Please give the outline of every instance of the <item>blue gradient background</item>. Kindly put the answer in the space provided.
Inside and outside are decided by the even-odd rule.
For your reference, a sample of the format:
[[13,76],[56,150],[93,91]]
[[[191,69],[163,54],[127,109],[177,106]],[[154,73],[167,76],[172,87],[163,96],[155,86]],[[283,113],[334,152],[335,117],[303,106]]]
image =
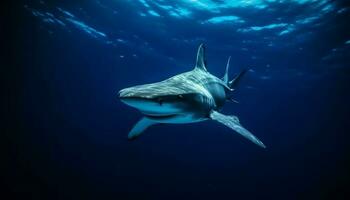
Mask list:
[[[349,197],[346,185],[349,181],[349,83],[350,29],[349,24],[350,6],[347,1],[194,1],[108,1],[45,1],[19,1],[11,6],[10,69],[8,106],[10,112],[4,142],[9,148],[6,169],[6,189],[14,197],[33,199],[305,199],[345,199]],[[237,115],[244,126],[264,142],[268,149],[262,149],[228,129],[212,121],[183,125],[161,125],[152,127],[136,141],[127,141],[127,133],[142,115],[118,100],[118,90],[134,85],[158,81],[193,68],[197,46],[201,43],[206,43],[208,70],[219,77],[223,75],[227,57],[232,55],[230,77],[245,68],[250,70],[243,79],[234,96],[240,104],[226,104],[223,113]]]

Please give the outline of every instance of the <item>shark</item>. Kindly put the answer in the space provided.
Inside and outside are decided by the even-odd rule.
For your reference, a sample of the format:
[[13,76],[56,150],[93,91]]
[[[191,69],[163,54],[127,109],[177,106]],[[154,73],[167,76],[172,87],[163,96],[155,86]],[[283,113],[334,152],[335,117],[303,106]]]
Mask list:
[[138,137],[150,127],[157,124],[179,124],[192,123],[212,120],[224,125],[262,148],[267,148],[255,135],[242,126],[238,117],[233,115],[226,115],[221,113],[222,108],[227,101],[236,102],[232,97],[232,93],[236,90],[238,84],[247,70],[243,70],[230,81],[228,75],[231,57],[228,59],[224,75],[221,79],[211,74],[207,69],[205,54],[205,44],[200,44],[197,53],[195,67],[190,71],[179,74],[162,81],[153,83],[134,86],[123,89],[119,91],[119,97],[121,101],[127,105],[137,109],[144,115],[134,126],[128,134],[128,139],[132,140]]

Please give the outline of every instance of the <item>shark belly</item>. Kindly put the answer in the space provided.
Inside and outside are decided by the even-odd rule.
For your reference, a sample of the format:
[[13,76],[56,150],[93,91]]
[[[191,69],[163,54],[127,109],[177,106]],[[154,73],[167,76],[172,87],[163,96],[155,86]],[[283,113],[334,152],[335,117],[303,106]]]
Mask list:
[[149,119],[155,122],[160,123],[176,124],[180,124],[193,123],[203,121],[209,119],[203,115],[203,116],[196,115],[196,114],[189,113],[187,114],[177,114],[165,116],[145,116]]

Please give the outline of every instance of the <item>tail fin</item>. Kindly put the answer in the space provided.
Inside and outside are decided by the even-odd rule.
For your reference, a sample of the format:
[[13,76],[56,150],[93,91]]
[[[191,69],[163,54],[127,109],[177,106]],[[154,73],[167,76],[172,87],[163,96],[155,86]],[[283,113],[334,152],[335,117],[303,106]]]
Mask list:
[[238,85],[240,81],[243,76],[247,71],[245,68],[244,70],[243,70],[232,80],[228,83],[228,86],[232,89],[234,89]]

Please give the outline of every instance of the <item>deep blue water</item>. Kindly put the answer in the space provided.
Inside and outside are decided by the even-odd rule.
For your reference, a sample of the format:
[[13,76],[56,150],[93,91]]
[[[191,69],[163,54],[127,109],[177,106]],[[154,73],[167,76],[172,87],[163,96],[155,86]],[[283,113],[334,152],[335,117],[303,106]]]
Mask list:
[[[347,184],[349,180],[349,157],[350,47],[350,5],[348,1],[315,0],[236,0],[180,0],[176,1],[154,0],[120,0],[54,1],[42,0],[38,1],[20,1],[13,3],[11,12],[10,63],[11,69],[9,106],[11,110],[9,128],[4,141],[10,145],[8,175],[5,188],[14,196],[31,199],[305,199],[344,199],[348,198]],[[232,56],[230,78],[243,69],[249,69],[234,95],[239,104],[227,103],[222,112],[238,116],[243,125],[263,141],[267,148],[262,149],[227,128],[212,121],[181,125],[158,125],[150,128],[135,141],[127,141],[127,134],[141,116],[139,112],[119,102],[118,91],[126,87],[163,80],[171,76],[190,70],[194,67],[197,48],[201,42],[206,45],[208,71],[217,76],[222,77],[228,56]]]

